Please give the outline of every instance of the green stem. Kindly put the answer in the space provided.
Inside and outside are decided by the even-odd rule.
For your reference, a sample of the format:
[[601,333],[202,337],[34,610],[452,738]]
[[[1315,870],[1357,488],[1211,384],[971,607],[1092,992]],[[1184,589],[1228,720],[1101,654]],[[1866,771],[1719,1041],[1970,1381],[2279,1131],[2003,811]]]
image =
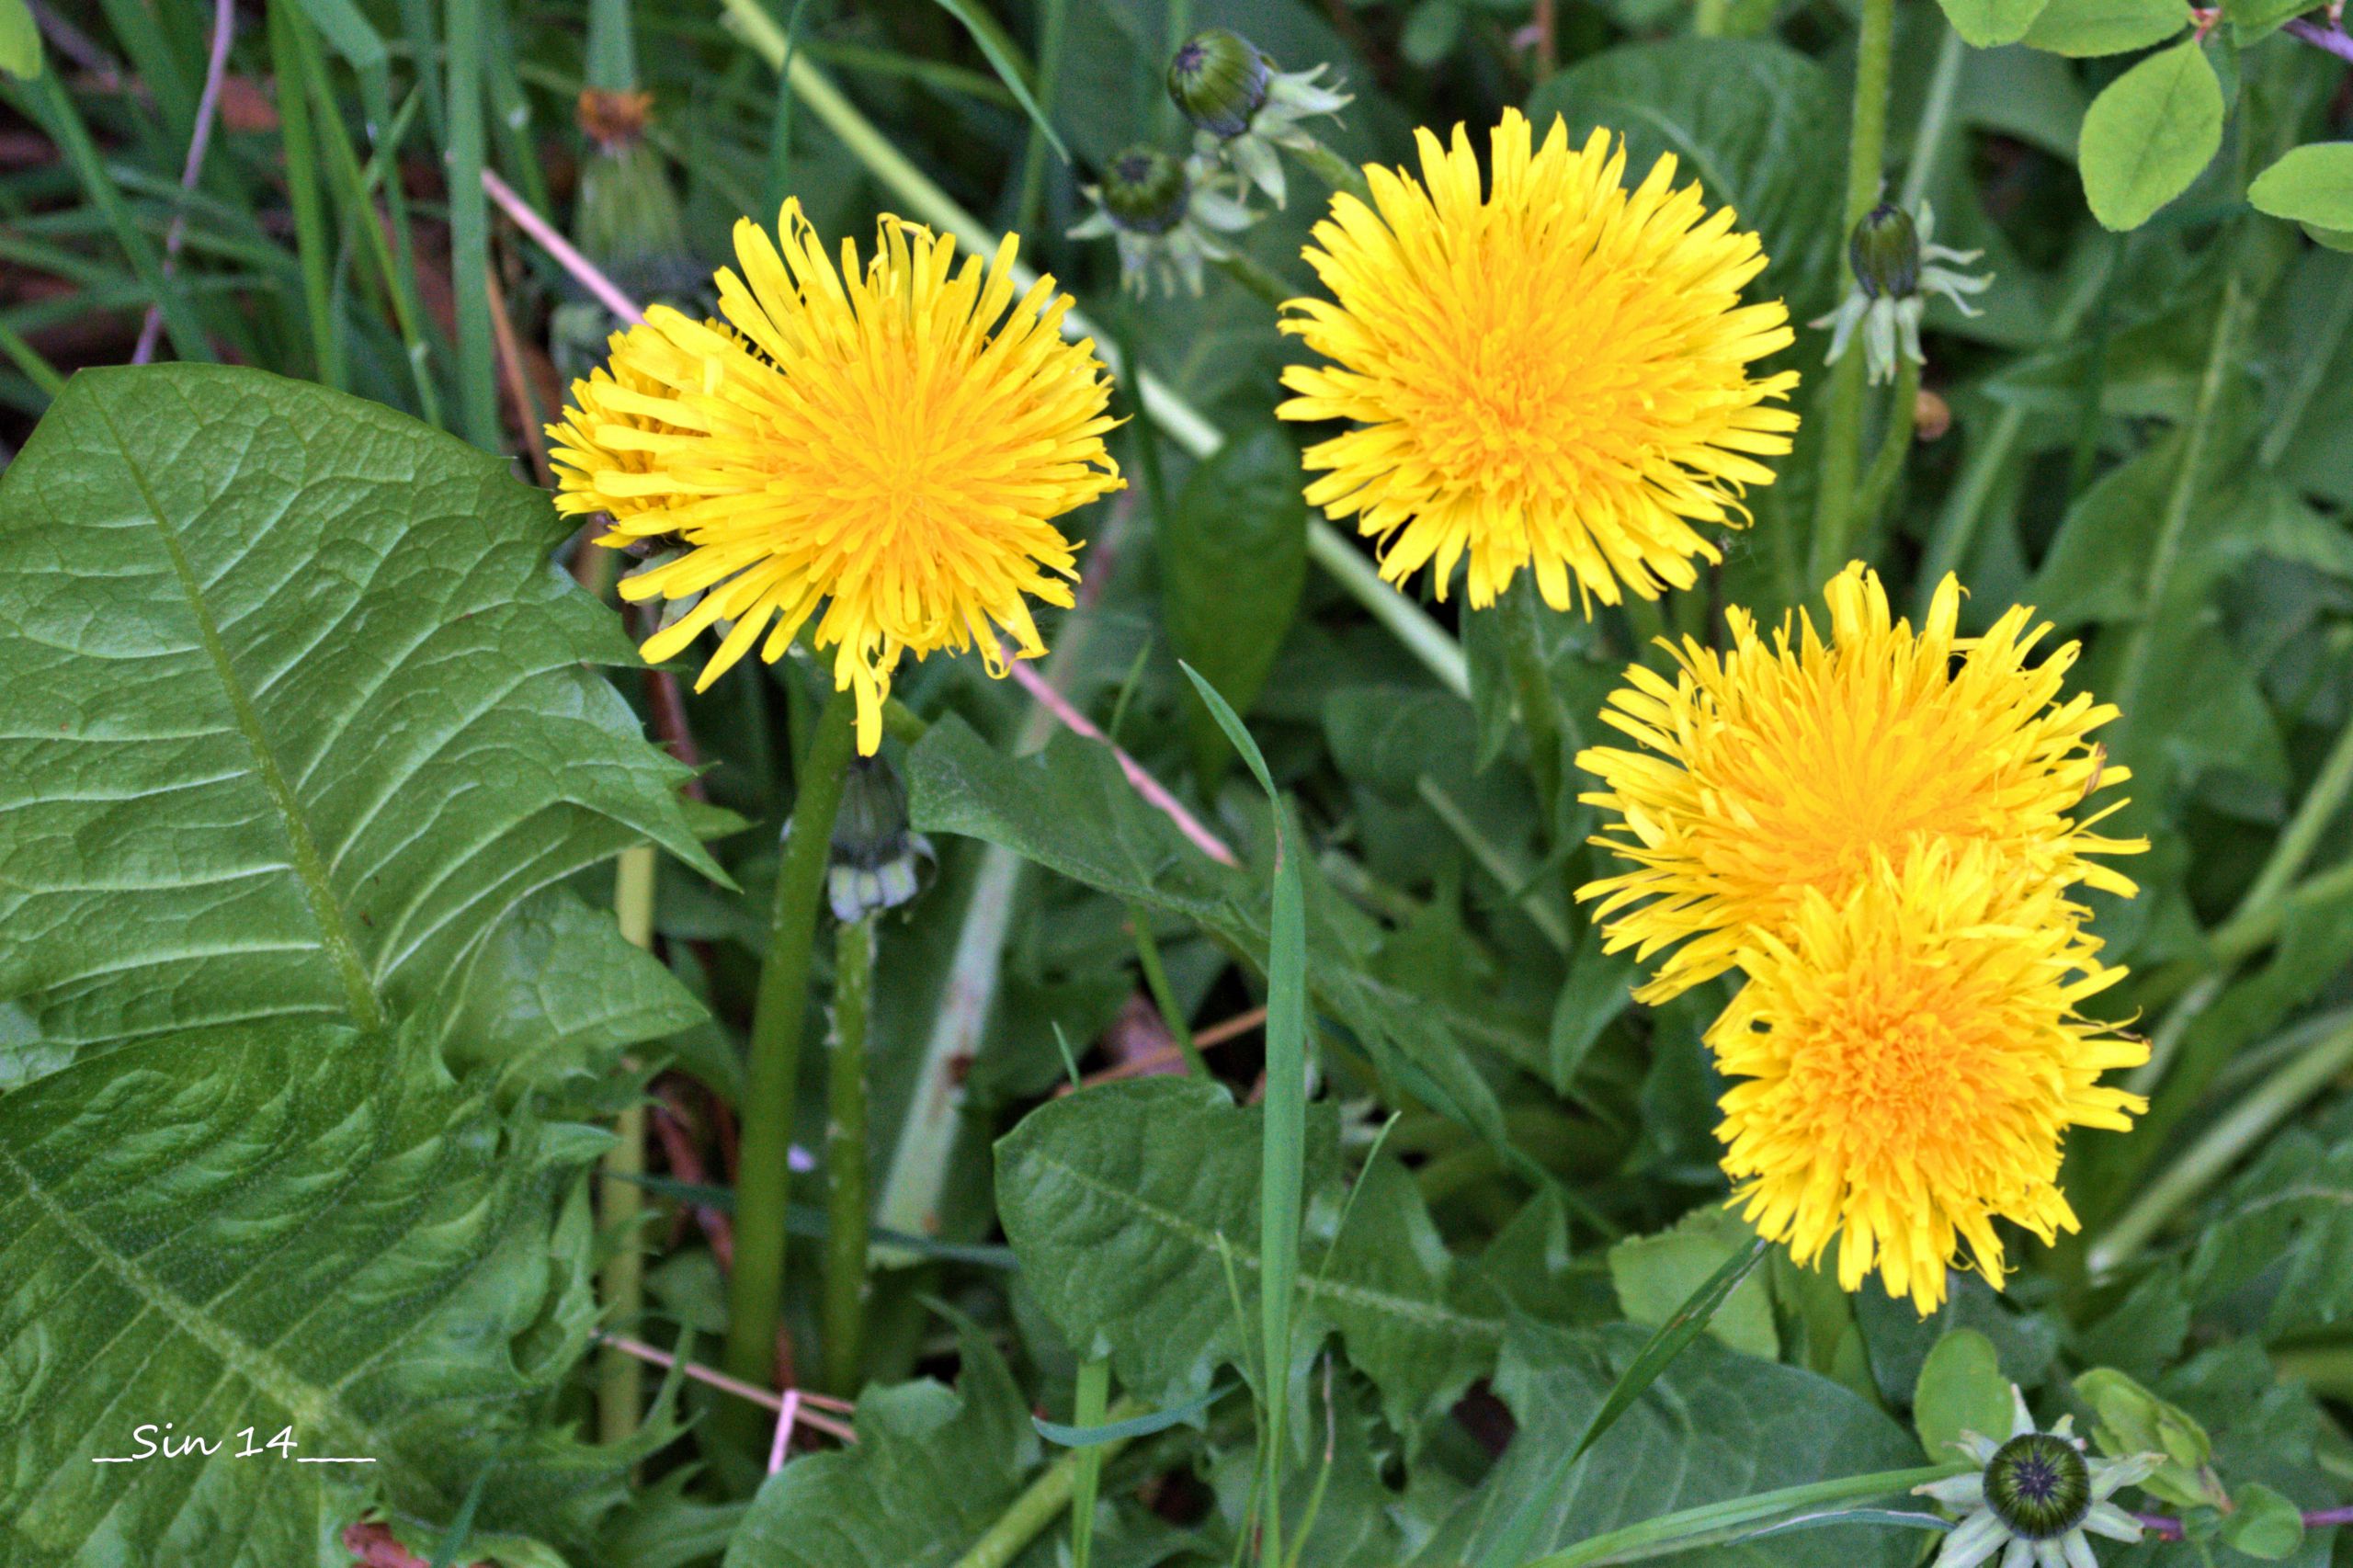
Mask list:
[[1871,465],[1858,489],[1854,523],[1868,554],[1877,518],[1892,493],[1908,458],[1915,426],[1922,367],[1906,357],[1899,355],[1899,369],[1892,394],[1886,428]]
[[[1117,1455],[1131,1439],[1112,1438],[1097,1445],[1063,1451],[998,1517],[956,1562],[953,1568],[1006,1568],[1070,1505],[1074,1494],[1081,1455],[1095,1455],[1097,1469]],[[1106,1425],[1144,1415],[1149,1407],[1131,1396],[1124,1396],[1106,1413]]]
[[[756,0],[723,0],[726,16],[750,47],[786,76],[787,85],[912,215],[983,255],[995,253],[999,239],[918,169],[850,102],[803,51],[793,51],[788,62],[785,34]],[[1383,582],[1372,563],[1328,522],[1317,517],[1309,522],[1309,556],[1451,691],[1469,696],[1468,665],[1458,642],[1415,603]],[[1130,377],[1143,412],[1193,458],[1205,459],[1223,445],[1224,434],[1199,411],[1149,371],[1136,366]],[[1108,344],[1111,339],[1074,307],[1063,317],[1065,333]],[[1034,279],[1034,272],[1017,264],[1014,275],[1024,288]]]
[[1632,1562],[1723,1541],[1783,1514],[1827,1504],[1849,1502],[1902,1492],[1960,1473],[1959,1465],[1940,1465],[1876,1472],[1806,1484],[1681,1511],[1590,1538],[1566,1549],[1528,1562],[1523,1568],[1589,1568],[1598,1564]]
[[[1864,355],[1857,349],[1835,365],[1829,392],[1823,460],[1809,564],[1808,592],[1828,578],[1847,558],[1854,522],[1864,382]],[[1862,0],[1841,240],[1862,220],[1876,200],[1881,179],[1894,0]],[[1853,273],[1842,242],[1841,290],[1853,286]]]
[[[1091,1568],[1092,1541],[1105,1446],[1090,1445],[1074,1451],[1076,1461],[1072,1505],[1072,1568]],[[1073,1426],[1086,1427],[1103,1425],[1108,1403],[1110,1367],[1108,1358],[1097,1358],[1080,1364],[1075,1379]]]
[[1968,49],[1958,33],[1948,27],[1943,28],[1939,50],[1913,142],[1910,159],[1897,201],[1908,212],[1915,213],[1940,163]]
[[[812,952],[832,832],[854,739],[855,698],[848,691],[830,693],[798,774],[796,803],[778,874],[767,955],[756,994],[744,1098],[729,1321],[723,1365],[728,1373],[762,1388],[773,1387],[784,1274],[790,1176],[789,1156],[810,984]],[[759,1423],[756,1407],[730,1408],[738,1431],[756,1440]]]
[[1416,779],[1416,793],[1461,841],[1479,865],[1510,894],[1552,949],[1566,956],[1574,946],[1563,911],[1548,898],[1540,880],[1507,849],[1495,842],[1431,775],[1424,774]]
[[2289,825],[2284,829],[2255,881],[2226,924],[2225,930],[2258,916],[2258,912],[2281,900],[2302,869],[2353,790],[2353,720],[2347,721]]
[[1294,286],[1280,275],[1243,252],[1237,251],[1215,264],[1218,268],[1267,303],[1279,310],[1289,301],[1301,296],[1303,290]]
[[855,1397],[860,1381],[869,1278],[868,1034],[875,942],[872,915],[837,927],[825,1157],[827,1211],[824,1282],[824,1362],[827,1389],[842,1398]]
[[1562,785],[1559,725],[1556,700],[1544,659],[1538,644],[1538,617],[1546,612],[1531,574],[1523,574],[1506,591],[1497,608],[1505,628],[1506,662],[1529,751],[1530,773],[1538,794],[1540,840],[1549,845],[1555,836]]
[[1332,150],[1319,140],[1309,136],[1303,144],[1288,148],[1307,169],[1336,192],[1345,192],[1370,205],[1371,199],[1370,186],[1361,169]]
[[287,183],[302,278],[305,312],[312,341],[313,372],[322,382],[337,390],[349,390],[349,374],[344,347],[335,328],[330,283],[332,250],[303,73],[292,28],[304,25],[291,9],[300,0],[269,0],[267,25],[273,73],[280,89],[277,97]]
[[[1043,116],[1053,115],[1066,28],[1068,0],[1041,0],[1039,12],[1039,33],[1034,97]],[[1032,122],[1024,156],[1017,210],[1016,232],[1026,234],[1036,233],[1043,199],[1046,156],[1050,149],[1043,125]]]
[[2140,614],[2130,623],[2112,698],[2128,734],[2134,730],[2137,699],[2147,673],[2154,628],[2164,608],[2205,461],[2205,454],[2235,352],[2243,296],[2237,275],[2226,266],[2223,290],[2180,460],[2160,521],[2142,590]]
[[1133,899],[1126,902],[1128,922],[1147,988],[1165,1025],[1181,1051],[1192,1075],[1205,1081],[1211,1075],[1187,1019],[1175,996],[1144,908]]
[[480,0],[448,0],[447,31],[449,40],[447,162],[451,278],[461,285],[453,288],[459,433],[482,449],[496,453],[506,446],[498,409],[488,297],[483,288],[462,283],[485,278],[489,266],[487,200],[482,178],[485,150],[483,65],[485,15]]
[[1660,602],[1629,594],[1622,605],[1631,644],[1630,657],[1635,663],[1643,662],[1658,642],[1669,636]]
[[2158,1233],[2171,1217],[2194,1200],[2254,1144],[2353,1063],[2353,1024],[2347,1024],[2313,1042],[2239,1102],[2152,1183],[2088,1251],[2086,1265],[2095,1279],[2110,1272]]
[[[599,1270],[604,1321],[613,1330],[631,1333],[643,1307],[643,1255],[638,1244],[639,1221],[644,1206],[645,1108],[634,1102],[615,1119],[615,1142],[603,1156],[598,1196],[604,1229],[615,1238],[615,1247]],[[637,1358],[608,1345],[600,1353],[597,1384],[598,1439],[608,1445],[625,1441],[636,1433],[641,1419],[643,1365]],[[624,849],[616,865],[615,914],[623,937],[642,949],[652,946],[656,866],[655,850],[649,845]]]
[[47,396],[53,399],[64,390],[65,377],[13,328],[0,323],[0,354],[4,354]]

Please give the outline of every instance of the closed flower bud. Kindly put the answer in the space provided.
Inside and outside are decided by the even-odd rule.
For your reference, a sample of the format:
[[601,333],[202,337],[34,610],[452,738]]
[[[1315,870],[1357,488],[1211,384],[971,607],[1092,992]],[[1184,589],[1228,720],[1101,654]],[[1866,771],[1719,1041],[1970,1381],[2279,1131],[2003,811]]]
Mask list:
[[1195,35],[1176,51],[1168,71],[1167,85],[1172,99],[1195,127],[1221,138],[1233,138],[1245,132],[1267,100],[1274,72],[1272,60],[1242,36],[1224,28],[1210,28]]
[[2089,1467],[2075,1444],[2052,1433],[2031,1432],[2012,1437],[2001,1446],[1984,1471],[1985,1503],[2016,1537],[2040,1540],[2063,1535],[2083,1524],[2092,1503]]
[[1181,163],[1156,149],[1137,144],[1120,153],[1107,169],[1100,189],[1100,202],[1119,228],[1130,233],[1153,235],[1165,234],[1184,220],[1188,206],[1189,182]]
[[920,889],[923,870],[934,858],[928,840],[909,831],[904,789],[893,767],[881,755],[854,757],[847,771],[830,846],[827,884],[829,903],[836,918],[847,923],[909,902]]
[[1920,240],[1913,218],[1900,207],[1882,201],[1855,225],[1849,239],[1849,258],[1859,285],[1867,298],[1887,297],[1902,300],[1917,292],[1921,260]]

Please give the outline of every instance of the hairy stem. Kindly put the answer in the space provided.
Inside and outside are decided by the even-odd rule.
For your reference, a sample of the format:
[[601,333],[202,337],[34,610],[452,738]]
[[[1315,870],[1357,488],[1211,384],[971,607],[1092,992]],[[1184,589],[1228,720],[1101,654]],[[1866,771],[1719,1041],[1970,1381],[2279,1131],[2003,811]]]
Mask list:
[[[644,1205],[644,1188],[635,1178],[644,1173],[645,1109],[634,1103],[615,1119],[615,1142],[603,1157],[598,1195],[603,1227],[616,1235],[618,1244],[599,1271],[604,1320],[616,1328],[631,1328],[643,1305],[643,1259],[635,1233]],[[638,1359],[609,1345],[600,1354],[597,1384],[599,1441],[609,1444],[626,1440],[637,1431],[642,1407],[642,1367]],[[622,852],[616,865],[615,915],[624,937],[642,949],[652,946],[656,863],[654,848],[639,845]]]
[[827,1203],[824,1317],[824,1369],[827,1390],[845,1398],[855,1396],[860,1380],[869,1276],[868,1034],[875,941],[871,915],[837,928],[825,1158]]
[[[1113,1438],[1087,1448],[1065,1450],[1012,1503],[956,1562],[953,1568],[1003,1568],[1015,1560],[1071,1503],[1075,1491],[1081,1455],[1095,1455],[1097,1471],[1124,1448],[1128,1439]],[[1133,1398],[1124,1396],[1106,1413],[1106,1425],[1144,1415],[1148,1407]]]

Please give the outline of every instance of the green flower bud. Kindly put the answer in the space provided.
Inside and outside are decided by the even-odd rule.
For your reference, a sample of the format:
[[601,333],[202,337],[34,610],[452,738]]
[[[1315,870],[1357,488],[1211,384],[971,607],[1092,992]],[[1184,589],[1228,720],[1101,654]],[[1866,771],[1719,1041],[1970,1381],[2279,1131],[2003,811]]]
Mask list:
[[1185,169],[1175,158],[1151,147],[1136,144],[1119,153],[1107,170],[1100,187],[1100,201],[1120,229],[1131,233],[1155,235],[1167,233],[1185,219],[1189,200],[1189,184]]
[[1885,296],[1901,301],[1918,293],[1922,246],[1913,218],[1900,207],[1882,201],[1857,223],[1850,237],[1849,256],[1857,282],[1867,300]]
[[1996,1451],[1984,1472],[1984,1489],[1987,1506],[2014,1536],[2035,1540],[2052,1540],[2078,1528],[2088,1515],[2092,1505],[2090,1469],[2079,1449],[2065,1437],[2050,1433],[2031,1432],[2009,1439]]
[[923,869],[934,859],[928,840],[909,831],[905,792],[894,767],[882,756],[851,759],[830,844],[827,885],[829,902],[836,918],[847,923],[910,901],[920,889]]
[[1217,137],[1230,139],[1244,134],[1267,99],[1275,62],[1248,40],[1225,28],[1210,28],[1193,36],[1176,51],[1169,67],[1167,84],[1171,97],[1193,125]]

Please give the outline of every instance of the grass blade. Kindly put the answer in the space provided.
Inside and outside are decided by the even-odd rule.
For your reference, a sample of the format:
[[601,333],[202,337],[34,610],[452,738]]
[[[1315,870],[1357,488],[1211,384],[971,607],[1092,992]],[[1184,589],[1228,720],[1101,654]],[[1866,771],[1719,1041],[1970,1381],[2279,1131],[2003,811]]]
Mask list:
[[[1105,1430],[1110,1368],[1108,1358],[1099,1358],[1082,1363],[1076,1374],[1073,1415],[1077,1433],[1088,1447],[1076,1456],[1072,1503],[1071,1544],[1073,1568],[1092,1568],[1092,1544],[1102,1464],[1101,1438],[1093,1435]],[[1040,1432],[1051,1440],[1058,1440],[1041,1426]]]
[[938,5],[966,28],[1003,84],[1029,115],[1034,125],[1068,165],[1073,160],[1067,147],[1058,135],[1031,90],[1013,44],[995,19],[969,0],[936,0]]
[[[1183,1403],[1107,1425],[1086,1419],[1067,1426],[1032,1415],[1033,1426],[1044,1439],[1063,1447],[1085,1448],[1151,1435],[1180,1424],[1203,1412],[1233,1391],[1233,1383],[1215,1387],[1204,1394]],[[1108,1369],[1108,1361],[1097,1360],[1081,1367],[1081,1377],[1098,1368]]]
[[1494,1544],[1483,1555],[1474,1568],[1511,1568],[1526,1558],[1549,1502],[1558,1494],[1574,1465],[1706,1326],[1722,1304],[1765,1256],[1771,1244],[1761,1237],[1701,1284],[1677,1312],[1663,1324],[1616,1382],[1575,1445],[1553,1464],[1543,1484],[1529,1489]]
[[1262,1334],[1266,1390],[1263,1563],[1283,1563],[1279,1491],[1302,1202],[1307,1003],[1303,879],[1294,831],[1263,756],[1233,707],[1189,665],[1180,667],[1268,797],[1275,816],[1277,841],[1269,951],[1264,1140],[1261,1179]]
[[485,278],[489,267],[487,201],[482,180],[485,140],[483,84],[484,17],[478,0],[448,0],[448,120],[449,134],[446,168],[450,222],[450,251],[455,313],[459,433],[486,452],[500,453],[505,444],[498,412],[494,349],[486,290],[472,282]]

